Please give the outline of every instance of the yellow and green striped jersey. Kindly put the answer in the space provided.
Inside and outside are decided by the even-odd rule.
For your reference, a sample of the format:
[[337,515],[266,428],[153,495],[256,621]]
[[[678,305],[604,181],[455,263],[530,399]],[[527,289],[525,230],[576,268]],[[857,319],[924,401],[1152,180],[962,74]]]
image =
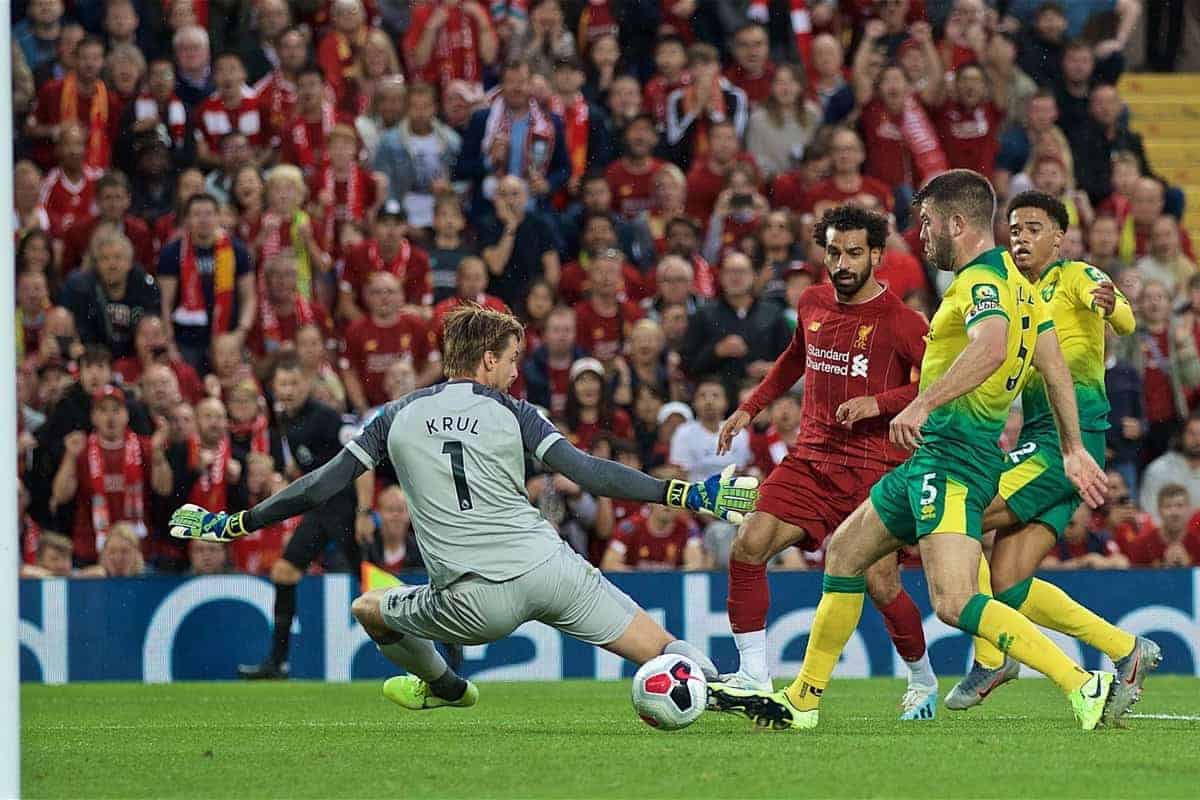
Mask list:
[[932,412],[922,430],[925,441],[944,439],[994,450],[1008,418],[1009,409],[1027,381],[1037,335],[1053,326],[1040,299],[1003,248],[994,248],[983,253],[957,272],[931,322],[921,369],[920,387],[922,391],[943,376],[969,343],[968,330],[983,319],[998,317],[1008,321],[1006,359],[1000,368],[976,388]]
[[[1047,266],[1037,280],[1035,289],[1046,304],[1075,387],[1081,430],[1107,431],[1109,407],[1105,389],[1105,321],[1109,322],[1119,335],[1127,335],[1135,329],[1135,318],[1130,304],[1120,291],[1116,290],[1116,307],[1108,318],[1096,305],[1091,294],[1098,284],[1112,281],[1104,272],[1082,261],[1056,261]],[[1034,371],[1022,394],[1025,432],[1055,434],[1056,428],[1042,376]]]

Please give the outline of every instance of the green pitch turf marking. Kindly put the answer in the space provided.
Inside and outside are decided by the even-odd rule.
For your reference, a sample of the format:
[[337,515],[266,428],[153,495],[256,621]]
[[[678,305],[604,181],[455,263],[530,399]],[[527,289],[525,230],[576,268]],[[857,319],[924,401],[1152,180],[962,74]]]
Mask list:
[[1066,701],[1049,681],[1027,678],[996,691],[982,707],[956,713],[939,708],[937,721],[916,724],[897,721],[902,680],[839,680],[830,685],[818,730],[806,733],[753,731],[744,720],[709,713],[683,732],[662,733],[639,722],[630,707],[628,682],[483,683],[476,708],[405,712],[381,697],[380,682],[336,684],[309,683],[78,684],[22,687],[22,790],[24,798],[371,798],[485,800],[492,798],[618,798],[690,800],[713,798],[1004,798],[1156,798],[1194,798],[1199,785],[1200,679],[1154,675],[1127,728],[1086,733],[1078,730]]

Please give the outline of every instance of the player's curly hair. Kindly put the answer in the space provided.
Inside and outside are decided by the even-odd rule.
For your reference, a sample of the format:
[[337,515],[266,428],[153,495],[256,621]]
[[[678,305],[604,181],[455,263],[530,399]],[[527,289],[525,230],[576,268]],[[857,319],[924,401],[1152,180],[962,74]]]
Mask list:
[[473,303],[465,303],[449,313],[444,320],[444,342],[442,350],[444,371],[448,377],[472,377],[487,351],[499,356],[508,346],[510,337],[519,342],[523,339],[524,329],[519,320],[511,314],[486,308]]
[[822,248],[826,247],[829,227],[839,231],[866,230],[867,244],[870,249],[882,249],[885,245],[888,233],[888,221],[884,216],[855,205],[843,204],[826,210],[823,216],[814,229],[813,238]]
[[1014,211],[1024,208],[1035,208],[1043,210],[1050,219],[1065,233],[1069,226],[1069,216],[1065,205],[1058,199],[1047,193],[1034,190],[1029,190],[1020,193],[1011,200],[1007,208],[1007,214],[1010,218]]

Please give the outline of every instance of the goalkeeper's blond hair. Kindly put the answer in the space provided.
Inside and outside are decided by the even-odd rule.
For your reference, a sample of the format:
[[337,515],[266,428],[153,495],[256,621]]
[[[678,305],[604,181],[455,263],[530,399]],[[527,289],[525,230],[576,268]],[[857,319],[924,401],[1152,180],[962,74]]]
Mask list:
[[446,315],[444,322],[444,341],[442,349],[443,365],[447,377],[473,377],[486,352],[491,352],[498,357],[508,347],[510,338],[515,338],[519,344],[524,338],[524,328],[518,319],[511,314],[486,308],[473,303],[465,303]]

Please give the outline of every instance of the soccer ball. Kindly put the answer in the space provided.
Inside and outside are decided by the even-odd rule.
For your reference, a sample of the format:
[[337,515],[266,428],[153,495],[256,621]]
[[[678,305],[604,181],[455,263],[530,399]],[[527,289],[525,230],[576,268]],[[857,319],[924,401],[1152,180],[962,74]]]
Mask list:
[[683,656],[666,654],[654,658],[642,665],[634,677],[632,691],[632,702],[636,712],[642,720],[652,727],[662,730],[676,730],[686,727],[696,720],[705,709],[707,701],[707,684],[699,666],[693,661]]

